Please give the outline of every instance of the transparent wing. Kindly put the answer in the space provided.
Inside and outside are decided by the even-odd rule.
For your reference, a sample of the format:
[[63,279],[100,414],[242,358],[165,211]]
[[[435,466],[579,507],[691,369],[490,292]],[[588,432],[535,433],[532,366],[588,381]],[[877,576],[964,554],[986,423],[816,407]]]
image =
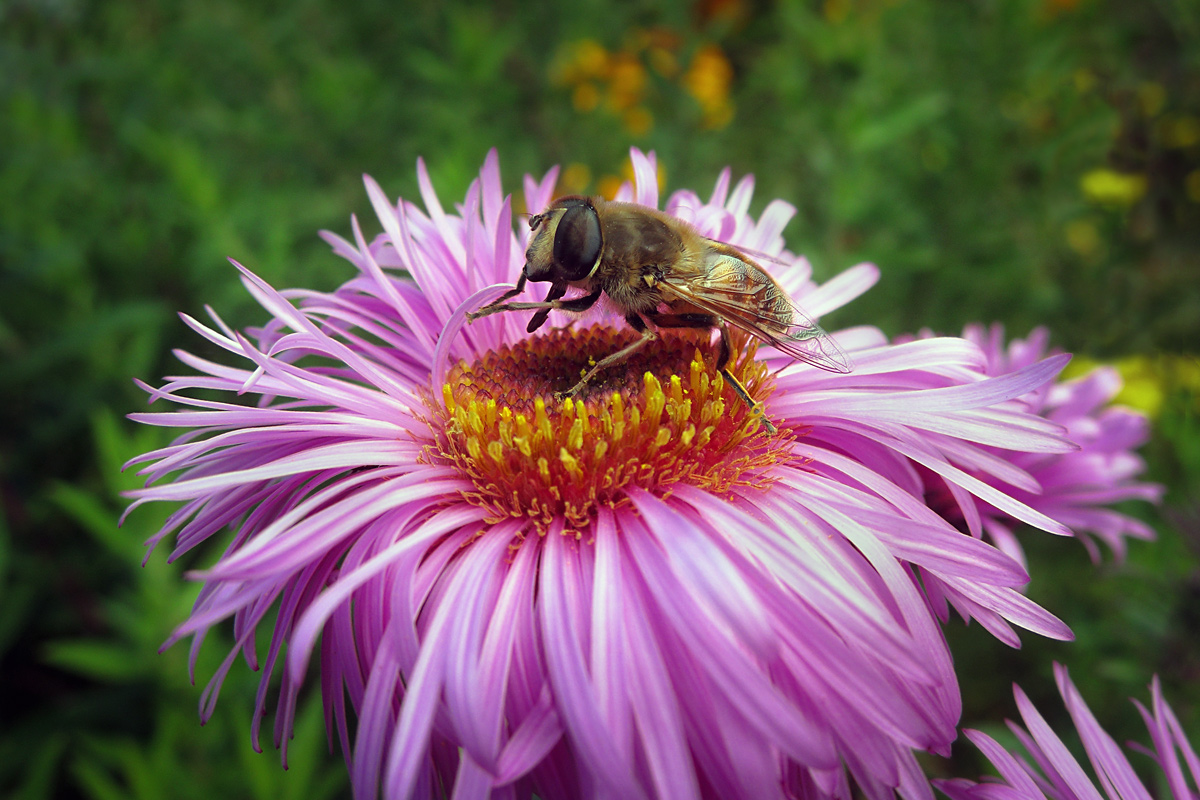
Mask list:
[[660,280],[661,287],[676,299],[723,319],[728,323],[770,344],[793,358],[832,372],[849,373],[852,368],[849,358],[827,333],[804,312],[766,272],[729,245],[713,242],[704,270],[685,274],[669,273]]

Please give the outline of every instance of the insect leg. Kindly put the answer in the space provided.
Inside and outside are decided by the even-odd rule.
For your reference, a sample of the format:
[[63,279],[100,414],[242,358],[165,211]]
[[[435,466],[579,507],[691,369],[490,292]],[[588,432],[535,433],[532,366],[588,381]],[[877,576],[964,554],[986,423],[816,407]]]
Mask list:
[[[557,306],[543,307],[534,314],[527,327],[527,332],[532,333],[544,324],[550,311],[554,308],[571,312],[583,312],[595,304],[601,295],[602,290],[598,289],[590,294],[564,301],[558,302],[558,300],[566,290],[566,284],[554,284],[546,297],[546,301],[557,302]],[[555,291],[559,286],[563,287],[561,291]]]
[[728,330],[724,321],[712,316],[697,314],[684,314],[672,315],[648,315],[653,323],[661,327],[719,328],[719,348],[716,363],[716,368],[754,415],[758,416],[769,434],[777,434],[777,429],[765,415],[763,404],[754,401],[744,386],[726,367],[732,354],[728,342]]
[[742,400],[749,408],[751,412],[760,418],[768,434],[774,435],[779,431],[766,416],[763,404],[752,399],[744,386],[726,367],[731,354],[728,342],[728,328],[723,320],[718,320],[718,326],[720,337],[720,348],[717,361],[717,368],[722,377],[727,381]]
[[541,307],[531,318],[527,325],[527,332],[532,333],[544,323],[552,307],[549,307],[544,304],[557,302],[565,293],[567,286],[565,283],[553,283],[548,290]]
[[466,318],[468,322],[472,322],[479,318],[510,309],[505,305],[505,301],[515,296],[523,291],[527,280],[526,275],[522,272],[514,288],[506,292],[494,302],[467,314]]
[[645,321],[637,313],[630,313],[625,318],[626,322],[636,331],[641,333],[641,338],[620,350],[605,357],[598,362],[569,390],[561,395],[565,397],[570,397],[576,394],[599,372],[609,367],[623,362],[649,342],[657,339],[658,335],[654,329],[646,325]]
[[717,317],[707,314],[696,313],[674,314],[662,314],[655,312],[647,312],[646,316],[656,326],[662,328],[695,328],[700,329],[704,328],[711,329],[717,326]]
[[726,369],[731,353],[728,341],[728,330],[724,321],[715,316],[697,313],[671,314],[661,314],[650,312],[645,315],[656,326],[664,328],[717,328],[720,334],[716,368],[750,410],[752,414],[758,415],[769,434],[777,434],[777,429],[765,415],[763,405],[752,400],[748,392],[741,382]]
[[[472,322],[483,317],[502,312],[524,310],[548,311],[559,309],[571,311],[582,311],[594,304],[601,294],[600,289],[591,294],[565,301],[559,300],[569,287],[564,283],[555,283],[551,285],[544,300],[537,302],[526,302],[504,303],[502,301],[522,290],[525,280],[523,275],[516,288],[508,292],[495,302],[467,314],[467,321]],[[527,331],[532,332],[544,322],[544,318],[535,314],[534,319],[539,324],[530,326]]]

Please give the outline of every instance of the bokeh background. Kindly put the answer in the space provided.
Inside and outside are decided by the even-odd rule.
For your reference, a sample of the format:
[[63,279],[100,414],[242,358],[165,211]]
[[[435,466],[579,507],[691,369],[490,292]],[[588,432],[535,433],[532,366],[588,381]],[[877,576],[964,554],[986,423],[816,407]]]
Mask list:
[[[720,167],[757,175],[756,212],[777,196],[800,209],[785,234],[792,249],[810,256],[820,280],[864,259],[880,264],[884,278],[868,296],[824,320],[827,328],[872,322],[891,334],[1001,320],[1015,336],[1045,323],[1079,370],[1099,360],[1118,363],[1128,385],[1121,399],[1153,417],[1148,476],[1169,486],[1162,508],[1127,507],[1159,530],[1157,543],[1134,543],[1127,562],[1093,565],[1078,542],[1029,533],[1033,597],[1072,625],[1080,639],[1071,645],[1026,638],[1023,650],[1008,650],[974,627],[949,626],[966,696],[965,722],[1000,735],[999,720],[1015,713],[1009,685],[1018,679],[1056,723],[1062,720],[1049,663],[1061,659],[1116,738],[1146,740],[1128,696],[1145,697],[1148,678],[1158,672],[1194,741],[1200,736],[1200,361],[1200,7],[1190,0],[858,0],[642,2],[333,2],[7,0],[0,4],[0,431],[0,796],[16,798],[327,798],[347,795],[341,756],[328,755],[317,693],[303,706],[285,773],[264,724],[263,755],[251,749],[249,718],[256,675],[235,664],[212,722],[200,728],[195,705],[230,641],[210,641],[201,653],[196,687],[187,682],[187,645],[156,652],[196,595],[182,573],[215,557],[212,550],[168,566],[162,550],[142,566],[142,541],[160,525],[165,509],[140,509],[118,530],[124,460],[167,440],[123,418],[146,403],[132,377],[153,381],[177,368],[170,349],[199,346],[175,313],[203,314],[207,303],[239,327],[263,321],[225,259],[234,256],[275,285],[333,289],[351,273],[314,234],[323,227],[347,235],[352,212],[377,232],[359,176],[368,171],[393,195],[416,197],[415,160],[422,155],[445,204],[460,199],[490,147],[498,148],[507,190],[559,163],[563,191],[609,192],[627,174],[629,145],[657,151],[665,187],[709,192]],[[982,768],[967,747],[929,770],[975,776]]]

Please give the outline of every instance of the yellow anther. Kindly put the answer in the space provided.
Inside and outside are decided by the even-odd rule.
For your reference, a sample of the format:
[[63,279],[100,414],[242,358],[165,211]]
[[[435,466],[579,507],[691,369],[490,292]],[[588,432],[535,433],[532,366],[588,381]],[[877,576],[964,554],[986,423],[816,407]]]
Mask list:
[[505,407],[501,410],[497,427],[500,439],[506,447],[512,447],[514,443],[513,434],[513,422],[511,409]]
[[554,435],[554,430],[547,414],[544,400],[540,397],[535,399],[535,423],[537,428],[537,432],[542,441],[549,441],[553,439]]
[[683,447],[688,447],[692,442],[696,434],[696,430],[695,426],[689,424],[686,429],[684,429],[680,435],[680,442]]
[[623,438],[626,424],[624,402],[622,396],[619,392],[614,392],[610,399],[611,419],[611,430],[609,433],[614,442],[620,442]]
[[577,479],[583,476],[580,468],[578,460],[573,456],[564,448],[560,448],[559,458],[561,462],[573,478]]
[[649,422],[656,422],[660,419],[666,403],[666,398],[659,381],[651,372],[646,372],[644,376],[645,394],[645,411],[643,418]]
[[583,447],[584,431],[583,419],[575,419],[571,426],[567,441],[568,447],[572,450],[578,451]]
[[690,419],[692,406],[690,398],[671,406],[670,411],[670,417],[673,423],[677,425],[682,425],[686,420]]
[[[623,385],[625,371],[613,371],[571,397],[550,401],[564,375],[570,375],[593,353],[611,353],[633,341],[634,334],[601,327],[603,346],[585,342],[578,330],[549,332],[451,369],[440,396],[429,397],[429,410],[439,441],[433,454],[460,465],[476,486],[464,498],[489,509],[494,519],[527,518],[540,535],[556,520],[565,520],[570,531],[588,530],[597,508],[621,502],[627,488],[636,487],[660,494],[680,480],[720,494],[748,481],[770,482],[762,468],[789,456],[794,433],[785,433],[772,445],[755,436],[753,449],[742,445],[763,422],[761,404],[747,414],[731,388],[712,371],[710,350],[699,334],[670,332],[654,355],[655,369],[638,365],[634,385]],[[770,386],[763,367],[745,355],[735,341],[736,356],[728,367],[760,404],[764,385]],[[737,404],[739,425],[725,415],[727,402]],[[572,367],[554,373],[559,354]]]
[[655,447],[660,448],[666,445],[671,439],[671,432],[669,428],[665,426],[661,426],[658,430],[654,443]]

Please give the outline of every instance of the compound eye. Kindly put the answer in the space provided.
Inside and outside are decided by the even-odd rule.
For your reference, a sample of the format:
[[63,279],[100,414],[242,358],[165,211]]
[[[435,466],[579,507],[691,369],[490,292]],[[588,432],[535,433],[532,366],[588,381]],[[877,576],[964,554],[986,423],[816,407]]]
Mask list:
[[602,246],[602,238],[599,218],[595,208],[588,204],[569,206],[564,212],[556,228],[553,250],[554,259],[562,269],[566,279],[572,281],[581,280],[587,276],[598,261]]

